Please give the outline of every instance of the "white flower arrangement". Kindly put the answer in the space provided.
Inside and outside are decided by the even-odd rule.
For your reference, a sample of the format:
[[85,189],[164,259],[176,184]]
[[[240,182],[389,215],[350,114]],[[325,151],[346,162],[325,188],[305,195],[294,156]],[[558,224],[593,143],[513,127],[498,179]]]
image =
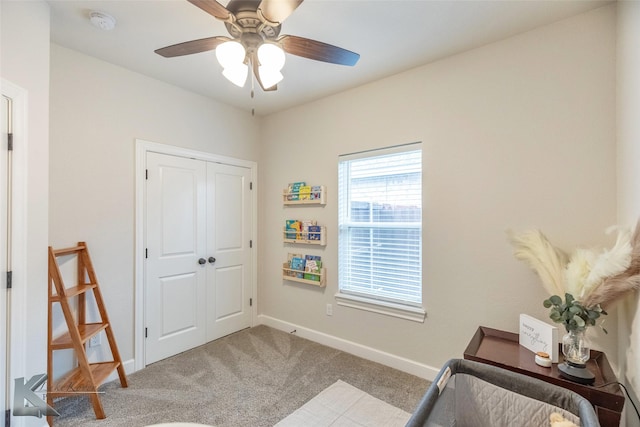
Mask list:
[[524,262],[538,274],[544,287],[550,295],[561,295],[570,294],[586,308],[600,306],[605,307],[632,291],[640,288],[640,220],[633,233],[628,228],[618,227],[611,227],[607,232],[617,231],[616,241],[612,248],[605,250],[578,248],[570,255],[558,248],[553,246],[543,233],[537,230],[518,233],[508,232],[509,239],[514,248],[515,257]]

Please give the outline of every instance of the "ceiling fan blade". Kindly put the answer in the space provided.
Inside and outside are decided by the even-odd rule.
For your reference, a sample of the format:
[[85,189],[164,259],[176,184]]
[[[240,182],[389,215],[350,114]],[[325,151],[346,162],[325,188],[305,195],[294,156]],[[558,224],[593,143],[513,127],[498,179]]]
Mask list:
[[258,8],[263,17],[270,22],[276,24],[282,23],[287,17],[291,15],[296,8],[304,1],[302,0],[262,0]]
[[356,64],[360,57],[360,55],[342,48],[314,40],[296,36],[288,35],[284,35],[277,40],[286,52],[298,56],[319,61],[343,65],[352,66]]
[[264,92],[265,91],[273,91],[277,90],[277,84],[272,86],[268,88],[265,88],[261,80],[259,73],[259,62],[257,56],[258,55],[254,52],[251,56],[250,63],[251,61],[252,69],[253,73],[256,79],[256,80]]
[[189,2],[203,10],[214,17],[223,20],[227,20],[230,16],[230,12],[223,6],[215,0],[188,0]]
[[155,53],[167,58],[186,55],[208,51],[215,49],[219,45],[230,40],[228,37],[216,36],[176,44],[155,50]]

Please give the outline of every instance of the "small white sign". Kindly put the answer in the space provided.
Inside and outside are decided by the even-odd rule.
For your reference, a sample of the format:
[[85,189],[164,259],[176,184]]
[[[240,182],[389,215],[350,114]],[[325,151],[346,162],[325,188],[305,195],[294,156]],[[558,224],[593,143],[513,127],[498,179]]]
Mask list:
[[558,363],[559,354],[558,339],[558,328],[525,314],[520,314],[519,339],[519,344],[535,353],[540,351],[548,353],[553,363]]

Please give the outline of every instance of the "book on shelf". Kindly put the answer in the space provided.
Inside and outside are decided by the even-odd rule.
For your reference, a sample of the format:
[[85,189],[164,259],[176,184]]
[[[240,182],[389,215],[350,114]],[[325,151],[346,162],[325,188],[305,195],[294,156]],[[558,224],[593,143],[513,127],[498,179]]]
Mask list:
[[285,233],[286,239],[300,239],[301,229],[302,226],[300,221],[296,220],[285,220]]
[[316,225],[311,225],[308,227],[307,234],[307,239],[310,240],[321,240],[321,227]]
[[311,186],[310,186],[305,185],[300,187],[299,192],[299,200],[311,200]]
[[322,265],[321,256],[307,255],[305,257],[305,272],[303,276],[304,279],[316,281],[320,281],[320,272]]
[[304,230],[306,231],[309,226],[312,226],[317,224],[318,223],[314,220],[303,220],[299,222],[301,222],[303,229]]
[[293,257],[291,261],[291,270],[295,270],[294,275],[295,273],[295,277],[302,278],[303,278],[303,273],[305,265],[305,259],[301,257]]
[[300,192],[300,188],[306,185],[306,182],[293,182],[288,185],[288,191],[287,200],[300,200],[299,194]]
[[317,222],[314,220],[302,220],[301,222],[302,236],[299,238],[308,240],[309,239],[308,235],[309,229],[309,227],[316,225]]
[[296,257],[299,258],[304,258],[304,255],[302,254],[292,253],[288,253],[288,262],[290,266],[292,259]]
[[288,253],[287,264],[289,269],[285,272],[287,276],[289,276],[296,277],[296,273],[295,271],[291,271],[292,267],[292,260],[295,258],[303,259],[305,255],[293,253]]
[[322,190],[321,186],[312,186],[311,189],[311,194],[310,199],[313,200],[320,200],[322,195]]

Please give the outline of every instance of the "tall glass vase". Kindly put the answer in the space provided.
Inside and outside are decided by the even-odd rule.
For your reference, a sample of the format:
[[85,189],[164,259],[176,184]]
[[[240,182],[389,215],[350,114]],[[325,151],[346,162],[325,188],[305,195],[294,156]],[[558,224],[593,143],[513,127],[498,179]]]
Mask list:
[[590,346],[585,335],[587,329],[583,328],[569,331],[562,339],[562,349],[566,363],[559,364],[558,369],[561,376],[578,383],[585,384],[593,384],[595,380],[595,375],[587,369],[586,364],[590,357]]
[[586,328],[581,328],[579,329],[569,331],[562,339],[562,350],[565,357],[565,360],[576,365],[580,365],[584,366],[590,357],[590,346],[586,338]]

